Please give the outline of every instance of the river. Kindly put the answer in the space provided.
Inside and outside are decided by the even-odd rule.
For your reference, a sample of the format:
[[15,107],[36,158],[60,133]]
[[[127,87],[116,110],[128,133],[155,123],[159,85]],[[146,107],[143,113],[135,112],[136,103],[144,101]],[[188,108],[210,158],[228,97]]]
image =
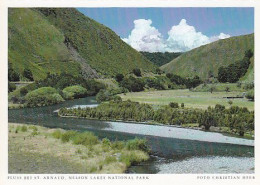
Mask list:
[[72,118],[66,118],[58,117],[56,112],[59,108],[64,107],[90,106],[93,107],[97,105],[94,97],[90,97],[81,99],[66,101],[61,104],[43,107],[18,109],[14,110],[9,110],[8,114],[9,122],[35,124],[52,128],[56,128],[71,129],[81,131],[92,131],[101,138],[107,137],[111,140],[126,140],[138,137],[147,139],[152,151],[151,159],[138,165],[129,168],[127,173],[188,173],[254,173],[254,140],[245,139],[222,134],[189,129],[165,126],[130,123],[105,121],[91,120]]

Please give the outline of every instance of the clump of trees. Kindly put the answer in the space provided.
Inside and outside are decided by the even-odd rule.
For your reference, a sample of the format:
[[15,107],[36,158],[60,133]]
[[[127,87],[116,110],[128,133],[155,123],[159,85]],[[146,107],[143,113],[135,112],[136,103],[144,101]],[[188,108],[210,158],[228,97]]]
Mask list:
[[26,104],[29,107],[43,106],[55,104],[59,103],[65,100],[61,97],[61,96],[57,91],[57,90],[51,87],[44,87],[37,89],[30,92],[25,96]]
[[23,72],[23,76],[29,80],[32,81],[34,80],[33,75],[30,69],[25,68]]
[[145,86],[145,84],[142,79],[132,77],[132,76],[125,78],[120,82],[120,86],[124,88],[129,90],[131,92],[136,92],[143,91]]
[[68,109],[64,108],[60,109],[59,114],[61,116],[71,116],[82,117],[90,119],[109,120],[115,120],[134,121],[138,122],[147,121],[154,121],[160,123],[171,125],[180,125],[185,124],[196,123],[205,128],[205,130],[209,130],[211,126],[224,127],[228,127],[232,132],[243,136],[245,132],[254,130],[254,111],[249,111],[246,107],[242,108],[237,106],[232,106],[229,108],[225,108],[225,106],[217,104],[215,107],[210,107],[206,110],[194,109],[189,108],[179,107],[178,103],[170,103],[169,105],[160,107],[159,109],[154,110],[151,105],[145,104],[141,104],[136,102],[128,101],[111,101],[108,103],[101,104],[97,107],[93,108],[88,108]]
[[116,95],[117,94],[124,92],[124,89],[101,89],[97,95],[96,96],[97,103],[98,102],[100,103],[101,102],[113,100],[116,101],[122,101],[121,97]]
[[75,76],[68,74],[64,73],[58,74],[52,74],[48,73],[46,78],[44,80],[40,80],[35,83],[36,84],[36,88],[45,87],[49,86],[54,88],[58,90],[62,90],[67,87],[77,85],[79,85],[83,87],[88,90],[87,96],[93,96],[97,94],[98,93],[100,89],[105,89],[105,85],[93,79],[86,79],[81,76]]
[[219,82],[227,82],[234,83],[238,81],[242,76],[244,76],[247,71],[250,64],[250,59],[253,55],[253,53],[251,50],[247,50],[245,53],[244,58],[241,60],[231,64],[226,67],[223,67],[223,66],[218,69],[218,77],[217,77]]
[[63,89],[62,92],[64,98],[68,100],[69,99],[74,99],[81,98],[87,96],[88,92],[87,89],[79,85],[73,85],[75,86],[70,86]]
[[184,78],[178,75],[170,73],[168,73],[167,72],[166,77],[168,77],[171,81],[172,82],[178,85],[184,85],[188,88],[191,89],[189,88],[193,88],[197,86],[202,83],[202,82],[198,76],[192,77],[194,78]]

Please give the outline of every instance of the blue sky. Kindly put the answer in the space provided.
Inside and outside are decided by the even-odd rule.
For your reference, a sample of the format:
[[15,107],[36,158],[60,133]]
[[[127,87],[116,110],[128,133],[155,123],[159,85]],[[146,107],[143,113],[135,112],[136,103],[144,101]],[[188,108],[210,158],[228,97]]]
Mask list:
[[[172,39],[168,33],[173,27],[180,24],[181,20],[186,20],[182,22],[187,27],[182,27],[185,28],[196,29],[196,34],[193,33],[197,43],[200,38],[204,39],[203,41],[199,42],[201,45],[218,39],[215,39],[222,33],[229,36],[234,36],[248,34],[254,32],[254,8],[78,8],[78,10],[87,16],[107,26],[117,33],[122,38],[133,47],[137,44],[137,38],[150,38],[151,34],[147,36],[148,32],[153,32],[152,38],[161,39],[164,44],[174,38],[176,38],[181,35],[173,32],[180,29],[178,28],[172,30]],[[141,31],[145,32],[142,36],[131,34],[134,30],[138,31],[136,27],[142,24],[146,25],[147,30],[143,27]],[[188,50],[193,48],[197,45],[193,43],[189,43],[186,49],[182,46],[178,50]],[[136,50],[145,50],[144,47],[135,46]],[[147,22],[134,22],[136,20],[142,20]],[[150,45],[155,40],[149,40]],[[155,50],[160,50],[156,45]],[[209,37],[206,40],[202,36]],[[188,32],[185,36],[189,37]],[[202,35],[198,35],[200,31]]]

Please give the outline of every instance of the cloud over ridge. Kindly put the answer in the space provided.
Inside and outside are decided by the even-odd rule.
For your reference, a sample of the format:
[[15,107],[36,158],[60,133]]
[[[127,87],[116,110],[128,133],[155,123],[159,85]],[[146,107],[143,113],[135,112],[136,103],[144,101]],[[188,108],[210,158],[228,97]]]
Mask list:
[[131,32],[128,38],[124,38],[123,40],[138,51],[157,52],[183,52],[188,51],[197,47],[222,39],[229,38],[230,35],[222,33],[213,37],[209,37],[201,33],[196,31],[195,27],[188,25],[186,20],[182,19],[178,25],[174,25],[168,32],[168,38],[164,39],[161,33],[156,28],[152,26],[152,20],[148,19],[149,20],[143,19],[138,19],[134,21],[134,28]]

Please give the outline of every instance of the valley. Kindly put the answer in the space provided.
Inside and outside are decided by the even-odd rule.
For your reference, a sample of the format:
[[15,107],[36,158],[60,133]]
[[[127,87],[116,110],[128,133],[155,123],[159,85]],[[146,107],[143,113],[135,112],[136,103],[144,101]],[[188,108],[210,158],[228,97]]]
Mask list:
[[[254,158],[255,117],[254,112],[254,33],[221,39],[184,52],[140,52],[132,47],[111,29],[73,8],[10,8],[8,14],[9,18],[8,29],[8,106],[9,136],[9,173],[193,173],[206,161],[214,160],[218,166],[206,169],[202,173],[220,172],[231,173],[236,169],[239,174],[244,170],[237,167],[237,159],[243,161],[245,171],[250,173],[254,172],[254,163],[247,163]],[[221,168],[226,161],[230,161],[226,171]],[[190,165],[195,167],[189,172]],[[62,164],[65,164],[64,168],[59,168]],[[47,152],[45,146],[50,147]],[[61,140],[66,137],[66,141]],[[44,163],[45,158],[48,163]]]

